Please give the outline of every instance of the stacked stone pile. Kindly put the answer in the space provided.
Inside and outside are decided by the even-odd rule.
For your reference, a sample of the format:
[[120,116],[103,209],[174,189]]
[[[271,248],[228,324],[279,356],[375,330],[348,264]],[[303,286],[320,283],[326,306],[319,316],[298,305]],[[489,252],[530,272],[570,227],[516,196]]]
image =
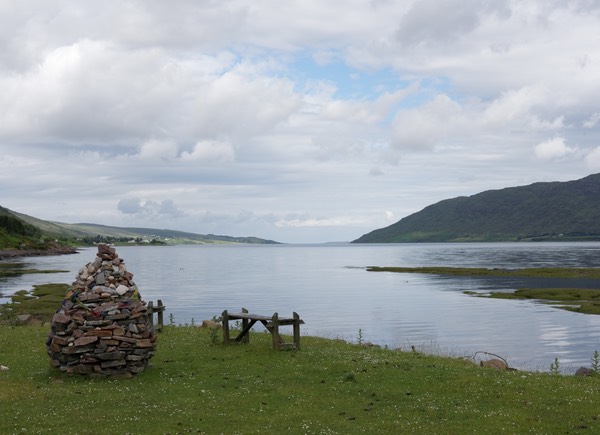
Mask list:
[[51,364],[65,372],[97,376],[131,375],[139,373],[145,369],[156,349],[156,337],[151,328],[147,306],[141,299],[138,289],[133,280],[133,274],[127,271],[124,262],[117,254],[114,248],[100,243],[95,261],[82,267],[61,305],[53,317],[46,345]]

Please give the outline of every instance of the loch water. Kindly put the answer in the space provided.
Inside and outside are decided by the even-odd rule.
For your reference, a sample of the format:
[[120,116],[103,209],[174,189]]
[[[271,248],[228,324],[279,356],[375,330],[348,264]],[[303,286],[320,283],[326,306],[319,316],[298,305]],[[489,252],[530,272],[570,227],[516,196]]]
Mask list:
[[[566,243],[353,244],[291,245],[246,245],[128,246],[116,248],[146,301],[162,299],[167,308],[166,320],[171,315],[176,324],[196,323],[219,316],[223,310],[237,311],[243,307],[260,314],[290,316],[295,310],[304,319],[302,334],[344,339],[355,342],[359,339],[392,348],[409,349],[413,346],[420,351],[466,357],[482,351],[500,355],[516,368],[547,371],[557,357],[562,371],[571,372],[582,366],[590,366],[593,352],[600,349],[600,316],[573,313],[532,301],[499,300],[473,297],[463,292],[513,291],[521,287],[577,287],[600,288],[598,280],[566,280],[475,277],[455,277],[366,271],[366,266],[432,266],[510,268],[537,267],[600,267],[600,242]],[[94,260],[96,248],[85,248],[75,255],[15,259],[37,269],[61,269],[69,272],[53,274],[29,274],[0,281],[0,292],[5,296],[37,284],[56,282],[71,283],[80,267]]]

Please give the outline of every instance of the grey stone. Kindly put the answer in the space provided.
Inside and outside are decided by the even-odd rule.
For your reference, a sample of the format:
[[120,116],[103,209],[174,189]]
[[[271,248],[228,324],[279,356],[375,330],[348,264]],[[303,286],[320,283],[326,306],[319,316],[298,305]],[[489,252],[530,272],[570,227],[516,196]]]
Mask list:
[[591,376],[594,374],[594,370],[590,368],[582,367],[581,367],[575,372],[575,376]]
[[95,280],[96,284],[98,285],[102,285],[106,283],[106,279],[104,273],[100,273],[96,275]]

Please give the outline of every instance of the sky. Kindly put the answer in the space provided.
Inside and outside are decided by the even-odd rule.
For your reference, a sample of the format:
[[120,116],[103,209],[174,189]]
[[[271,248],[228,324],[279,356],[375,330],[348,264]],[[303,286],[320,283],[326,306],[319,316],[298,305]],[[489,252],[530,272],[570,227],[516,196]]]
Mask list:
[[575,180],[600,171],[600,1],[500,0],[172,0],[0,0],[0,206],[50,221],[182,230],[197,233],[260,237],[286,243],[315,243],[353,240],[444,199],[537,182]]

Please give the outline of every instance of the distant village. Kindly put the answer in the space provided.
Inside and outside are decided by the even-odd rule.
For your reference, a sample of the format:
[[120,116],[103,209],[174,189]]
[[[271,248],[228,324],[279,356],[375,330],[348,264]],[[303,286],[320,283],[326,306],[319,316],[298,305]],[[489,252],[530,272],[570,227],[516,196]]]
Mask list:
[[121,245],[125,244],[140,245],[167,245],[171,238],[167,237],[154,236],[154,235],[147,237],[117,237],[99,235],[92,237],[85,237],[76,239],[85,245],[95,245],[102,243]]

